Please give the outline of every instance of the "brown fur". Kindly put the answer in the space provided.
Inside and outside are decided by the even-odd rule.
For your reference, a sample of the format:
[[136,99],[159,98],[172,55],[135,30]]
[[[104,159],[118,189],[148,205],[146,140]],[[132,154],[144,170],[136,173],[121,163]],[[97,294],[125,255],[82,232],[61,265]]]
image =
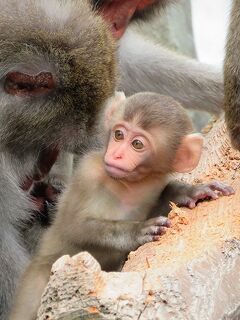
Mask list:
[[124,116],[124,120],[129,121],[133,121],[137,114],[139,119],[137,122],[139,126],[145,130],[156,127],[157,128],[161,127],[162,130],[168,134],[168,146],[171,145],[168,149],[172,150],[176,150],[180,142],[182,137],[186,135],[193,130],[192,124],[186,112],[182,106],[177,101],[170,97],[154,93],[149,93],[145,92],[134,95],[127,99],[125,111]]
[[[74,176],[59,201],[57,214],[52,226],[45,233],[36,256],[25,273],[19,289],[17,301],[10,320],[31,320],[35,317],[41,294],[47,282],[52,263],[60,256],[66,254],[72,255],[84,250],[89,251],[99,262],[104,270],[119,270],[128,252],[135,249],[140,245],[147,242],[157,240],[169,225],[168,219],[161,217],[148,219],[151,210],[168,181],[168,174],[171,170],[169,161],[166,157],[167,152],[174,158],[175,150],[171,150],[171,145],[167,143],[171,135],[167,135],[172,131],[180,130],[176,144],[181,145],[182,138],[187,136],[191,126],[183,108],[172,99],[157,94],[147,93],[140,93],[124,101],[118,101],[118,105],[114,105],[114,110],[118,115],[125,115],[117,119],[113,116],[115,125],[126,118],[129,124],[143,123],[148,122],[147,129],[150,134],[153,129],[152,139],[154,143],[153,148],[157,153],[156,158],[153,150],[139,165],[146,170],[141,178],[128,179],[129,175],[123,178],[115,179],[108,175],[104,163],[105,148],[87,153],[80,161]],[[150,117],[151,111],[156,116]],[[167,168],[165,173],[162,168]],[[171,104],[170,109],[167,103]]]
[[[105,117],[113,116],[113,123],[107,122],[109,131],[123,124],[124,116],[128,121],[129,128],[133,128],[133,137],[136,133],[140,140],[143,135],[143,130],[136,131],[136,123],[144,123],[146,117],[153,112],[159,120],[158,127],[155,117],[150,117],[148,125],[148,134],[153,128],[154,134],[144,135],[154,142],[147,159],[145,155],[139,164],[148,171],[139,179],[129,179],[131,172],[126,177],[115,179],[107,173],[105,157],[114,139],[111,132],[107,150],[102,149],[90,151],[82,158],[70,183],[61,197],[58,206],[58,211],[54,222],[44,235],[37,254],[26,271],[22,279],[17,298],[10,320],[31,320],[35,318],[41,295],[48,280],[52,264],[56,259],[65,254],[73,255],[83,250],[89,251],[99,262],[104,270],[119,270],[128,252],[149,241],[156,241],[170,224],[167,218],[159,217],[149,219],[150,215],[158,208],[154,206],[168,181],[168,172],[161,172],[162,164],[167,161],[162,148],[169,140],[168,132],[183,128],[183,132],[178,132],[179,137],[177,154],[181,149],[183,140],[193,137],[187,133],[191,127],[183,109],[172,99],[160,95],[148,93],[143,94],[139,93],[122,102],[119,98],[112,102],[113,113],[109,112],[109,105],[105,113]],[[213,190],[217,190],[226,194],[230,194],[234,191],[227,186],[217,182],[213,184],[203,185],[199,187],[185,186],[185,194],[178,198],[185,204],[195,204],[197,200],[206,197],[217,197]],[[168,190],[168,195],[179,195],[173,185]],[[163,136],[162,123],[167,127],[167,122],[171,126]],[[183,189],[182,185],[178,184],[176,189]],[[174,158],[175,151],[169,150]],[[183,126],[176,127],[181,121]],[[159,141],[167,140],[160,145]],[[167,108],[169,102],[172,108]],[[194,157],[194,153],[187,156]],[[163,196],[167,198],[166,192]],[[116,114],[121,117],[116,118]],[[128,154],[131,149],[127,149]]]
[[[23,64],[18,69],[38,73],[41,69],[50,71],[54,76],[56,83],[56,89],[49,95],[33,101],[37,104],[32,112],[31,106],[33,102],[31,98],[25,99],[24,104],[16,103],[16,107],[3,109],[0,120],[0,146],[16,152],[16,146],[20,146],[20,153],[25,149],[38,148],[45,145],[47,140],[52,145],[57,144],[71,148],[80,143],[79,137],[84,141],[86,134],[91,135],[98,112],[105,101],[113,93],[116,83],[115,46],[107,27],[101,17],[94,14],[85,1],[69,3],[70,11],[66,12],[67,18],[59,21],[46,13],[44,6],[40,2],[10,0],[8,5],[4,0],[0,5],[0,19],[1,23],[0,46],[1,61],[4,61],[4,67],[13,64],[13,71],[17,59]],[[13,16],[13,21],[9,28],[9,16]],[[66,141],[66,135],[70,135],[73,141]],[[16,14],[18,21],[14,20]],[[22,15],[21,11],[26,11]]]

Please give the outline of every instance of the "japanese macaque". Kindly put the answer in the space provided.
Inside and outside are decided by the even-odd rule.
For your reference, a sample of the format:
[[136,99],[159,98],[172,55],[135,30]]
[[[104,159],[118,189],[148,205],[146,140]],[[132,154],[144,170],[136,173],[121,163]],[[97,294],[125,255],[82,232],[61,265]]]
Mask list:
[[[44,183],[53,164],[60,161],[58,156],[59,152],[71,152],[86,142],[93,132],[98,114],[107,99],[114,94],[116,83],[116,69],[115,44],[108,26],[100,16],[93,13],[88,1],[28,0],[0,0],[0,177],[0,319],[7,320],[18,280],[28,262],[33,238],[37,240],[47,222],[42,222],[41,216],[45,203],[40,203],[46,194],[51,198],[51,193],[55,191]],[[33,210],[37,211],[39,207],[38,218],[33,217]],[[35,193],[39,195],[40,189],[43,196],[36,198]]]
[[[106,146],[89,152],[82,158],[70,183],[59,199],[58,210],[54,222],[44,235],[36,255],[25,272],[18,291],[17,298],[10,320],[29,320],[35,319],[40,302],[40,298],[49,277],[52,264],[57,258],[65,254],[73,255],[83,250],[89,251],[99,262],[104,270],[118,270],[121,266],[128,253],[144,243],[158,240],[170,225],[170,221],[165,217],[161,216],[150,218],[150,214],[159,196],[168,183],[170,174],[174,172],[189,172],[197,166],[201,154],[203,139],[199,134],[191,134],[191,123],[183,108],[172,98],[153,93],[139,93],[125,100],[123,96],[119,95],[107,106],[103,121],[105,126]],[[233,192],[232,188],[220,183],[199,186],[199,195],[186,204],[192,207],[198,199],[209,197],[215,198],[215,192],[211,189],[216,189],[226,196]],[[183,197],[184,204],[187,198]],[[190,189],[189,198],[192,194]]]
[[90,0],[94,8],[98,10],[105,20],[109,22],[113,35],[119,40],[120,78],[119,88],[129,95],[142,91],[151,91],[171,96],[181,103],[184,107],[196,109],[209,112],[217,115],[221,113],[223,109],[223,83],[222,70],[179,55],[159,44],[153,43],[137,32],[130,26],[135,21],[140,24],[143,19],[149,20],[154,13],[159,11],[163,11],[166,6],[173,5],[178,1],[170,0]]
[[[43,229],[51,223],[45,214],[62,185],[68,178],[68,174],[62,174],[61,167],[68,167],[71,175],[71,167],[64,161],[72,156],[67,153],[88,147],[88,139],[93,133],[97,116],[106,99],[114,94],[116,83],[115,48],[108,25],[89,8],[89,1],[61,0],[0,0],[0,185],[0,319],[7,319],[16,285],[19,278],[29,260],[29,253],[33,252]],[[144,90],[157,91],[174,96],[187,106],[218,113],[221,108],[222,96],[222,86],[221,77],[210,68],[196,62],[184,59],[148,42],[131,31],[126,32],[119,42],[120,72],[120,85],[129,94]],[[117,2],[119,6],[114,9],[115,14],[106,16],[106,9],[104,17],[113,27],[117,17],[116,12],[122,12],[124,31],[129,19],[124,6],[134,4],[134,0],[120,1],[92,1],[93,5],[102,5],[97,8],[101,14],[104,5]],[[136,8],[141,9],[144,4],[152,4],[154,1],[146,1]],[[164,1],[155,1],[157,5]]]
[[233,1],[232,11],[231,9],[230,23],[227,40],[225,61],[224,70],[225,105],[225,117],[228,128],[233,146],[240,151],[240,64],[239,60],[240,38],[240,1]]

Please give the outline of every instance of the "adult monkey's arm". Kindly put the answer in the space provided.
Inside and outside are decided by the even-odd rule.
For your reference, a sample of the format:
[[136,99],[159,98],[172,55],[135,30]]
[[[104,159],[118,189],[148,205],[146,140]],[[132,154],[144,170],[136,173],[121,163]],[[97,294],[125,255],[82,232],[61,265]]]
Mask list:
[[133,0],[129,1],[123,0],[109,0],[96,1],[92,0],[93,4],[111,25],[111,29],[115,37],[120,40],[120,66],[121,70],[120,89],[124,91],[129,95],[142,91],[152,91],[171,96],[178,100],[186,107],[211,112],[209,113],[218,114],[222,111],[223,101],[223,83],[221,70],[211,66],[197,62],[196,60],[184,58],[176,54],[160,45],[156,45],[146,39],[134,30],[129,29],[125,32],[130,22],[150,18],[152,13],[158,8],[162,10],[164,6],[168,5],[174,2],[170,0],[157,0],[153,1]]

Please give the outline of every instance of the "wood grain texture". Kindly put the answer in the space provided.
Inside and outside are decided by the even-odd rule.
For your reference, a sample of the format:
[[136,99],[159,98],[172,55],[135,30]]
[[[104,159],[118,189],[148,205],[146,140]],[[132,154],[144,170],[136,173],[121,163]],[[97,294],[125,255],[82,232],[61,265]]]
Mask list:
[[54,265],[53,274],[43,297],[38,319],[127,319],[198,320],[240,319],[240,188],[240,153],[231,148],[224,123],[221,118],[207,135],[203,155],[198,168],[192,173],[178,177],[182,180],[193,183],[217,179],[227,182],[234,187],[236,194],[229,197],[221,197],[217,200],[199,203],[194,210],[179,208],[174,205],[170,215],[172,226],[159,242],[149,243],[132,252],[121,273],[110,273],[102,272],[97,262],[88,253],[82,253],[72,258],[66,257],[61,259]]

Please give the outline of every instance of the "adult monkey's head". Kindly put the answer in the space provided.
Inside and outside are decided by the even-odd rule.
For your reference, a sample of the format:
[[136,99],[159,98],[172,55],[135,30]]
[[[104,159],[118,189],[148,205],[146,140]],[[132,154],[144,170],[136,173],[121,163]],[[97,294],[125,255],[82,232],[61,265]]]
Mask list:
[[171,0],[90,0],[94,8],[100,11],[104,18],[110,23],[112,31],[114,36],[118,39],[123,35],[130,21],[136,19],[140,18],[144,18],[153,12],[157,8],[165,6]]
[[24,0],[1,0],[0,5],[0,98],[1,102],[0,119],[0,148],[20,157],[30,154],[35,154],[47,148],[70,150],[85,142],[86,138],[92,134],[98,114],[105,101],[114,93],[116,83],[115,46],[109,27],[102,17],[94,13],[88,1],[74,1],[42,0],[38,1]]

